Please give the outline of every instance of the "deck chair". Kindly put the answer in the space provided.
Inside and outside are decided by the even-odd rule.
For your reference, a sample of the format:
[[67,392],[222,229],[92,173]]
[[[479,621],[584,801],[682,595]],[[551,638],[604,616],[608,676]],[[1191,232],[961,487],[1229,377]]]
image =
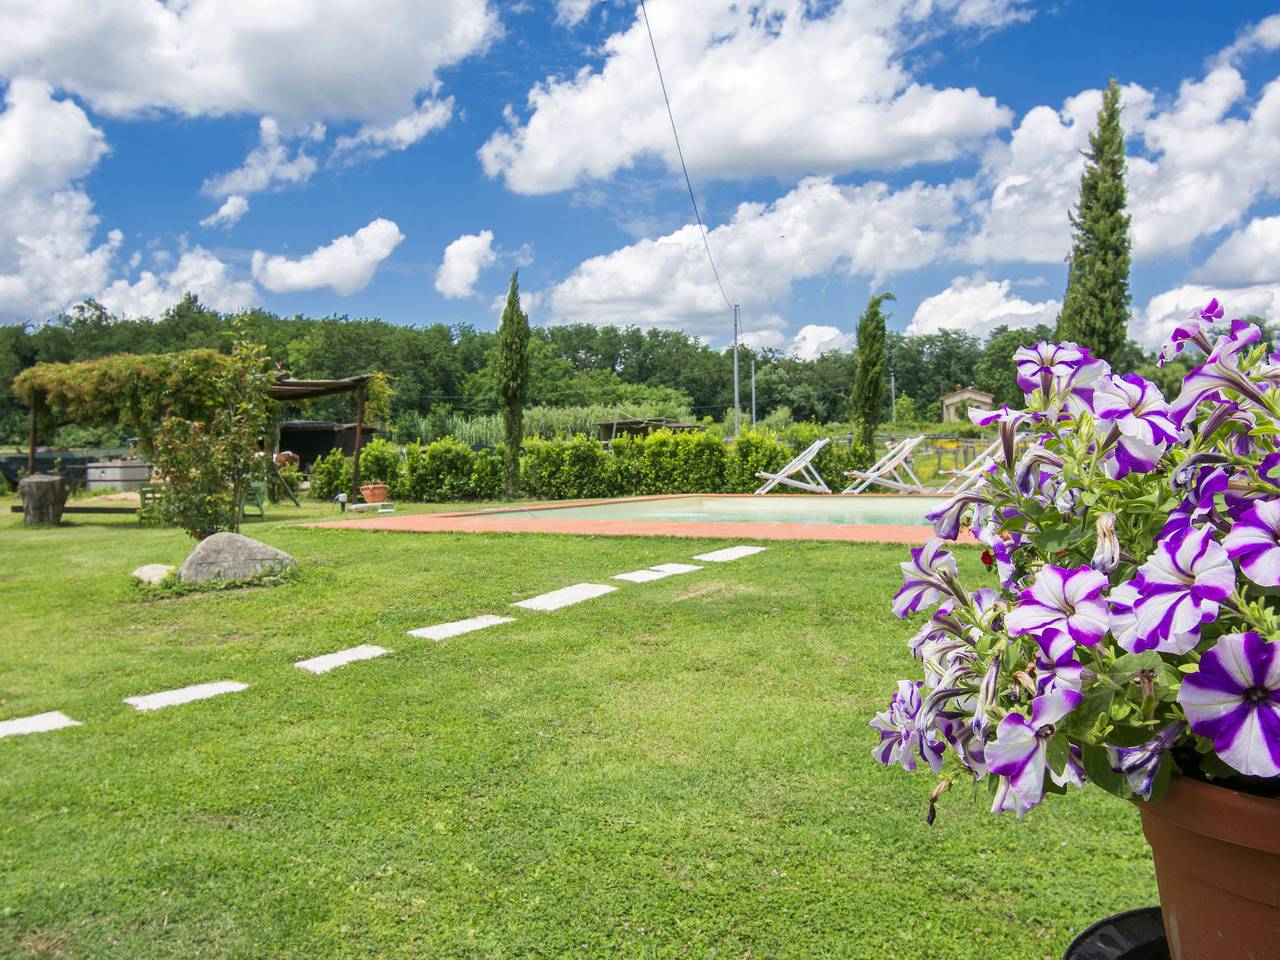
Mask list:
[[978,483],[982,476],[993,461],[1003,442],[998,438],[962,469],[943,471],[949,478],[943,486],[938,489],[938,493],[954,494],[963,492]]
[[163,492],[163,484],[149,483],[139,486],[139,504],[138,515],[139,523],[145,525],[162,525],[164,521],[161,511],[160,502]]
[[850,495],[864,493],[871,485],[880,485],[903,493],[923,493],[926,489],[911,469],[910,458],[916,446],[924,440],[924,435],[902,439],[891,446],[884,456],[865,471],[855,470],[847,471],[845,475],[853,481],[841,494]]
[[[780,484],[791,486],[813,493],[830,494],[831,490],[812,465],[812,461],[821,450],[830,442],[830,438],[819,438],[776,473],[758,472],[757,477],[767,481],[753,492],[757,495],[766,494]],[[797,475],[802,479],[795,479]]]

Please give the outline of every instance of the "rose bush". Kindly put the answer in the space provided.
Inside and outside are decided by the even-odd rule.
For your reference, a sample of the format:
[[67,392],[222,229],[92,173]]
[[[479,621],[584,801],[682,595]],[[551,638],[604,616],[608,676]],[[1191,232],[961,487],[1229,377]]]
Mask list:
[[[975,423],[997,423],[1003,444],[982,482],[929,514],[938,538],[912,552],[892,608],[899,617],[929,613],[909,644],[924,679],[900,681],[887,709],[870,722],[880,735],[872,756],[910,770],[925,765],[942,777],[929,806],[959,777],[987,781],[994,809],[1023,815],[1046,797],[1091,782],[1121,797],[1158,798],[1173,771],[1267,796],[1280,794],[1280,353],[1268,353],[1258,327],[1236,319],[1226,324],[1216,299],[1175,330],[1161,361],[1192,347],[1205,355],[1170,402],[1153,383],[1133,374],[1118,375],[1077,345],[1041,343],[1013,355],[1026,407],[970,413]],[[966,524],[980,543],[997,583],[975,589],[963,583],[946,541],[957,540]]]

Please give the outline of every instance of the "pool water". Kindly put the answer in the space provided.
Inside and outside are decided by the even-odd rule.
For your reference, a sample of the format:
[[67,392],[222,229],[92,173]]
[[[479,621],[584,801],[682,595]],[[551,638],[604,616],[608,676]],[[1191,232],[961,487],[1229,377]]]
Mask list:
[[667,522],[731,522],[814,525],[927,525],[925,514],[944,502],[946,498],[925,496],[817,496],[797,495],[747,496],[694,496],[620,500],[579,506],[522,508],[504,512],[538,519],[656,521]]

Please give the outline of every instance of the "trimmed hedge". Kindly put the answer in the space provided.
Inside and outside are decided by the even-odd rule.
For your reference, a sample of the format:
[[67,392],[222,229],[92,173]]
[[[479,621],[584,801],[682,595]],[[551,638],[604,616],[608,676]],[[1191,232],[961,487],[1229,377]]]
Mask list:
[[[825,432],[817,424],[793,424],[779,434],[762,429],[744,431],[736,441],[727,444],[716,431],[679,432],[657,431],[645,437],[616,437],[608,451],[598,440],[579,434],[570,439],[527,439],[521,460],[522,493],[535,499],[558,500],[682,493],[750,493],[759,486],[758,471],[776,471]],[[373,440],[361,453],[361,478],[389,483],[394,500],[430,502],[496,499],[502,494],[501,459],[490,451],[477,452],[449,436],[428,444],[409,444],[401,451],[384,439]],[[844,471],[870,462],[865,451],[856,441],[836,440],[827,446],[816,460],[817,469],[834,489],[840,489]],[[351,459],[334,451],[312,467],[312,494],[321,499],[330,499],[350,484]]]

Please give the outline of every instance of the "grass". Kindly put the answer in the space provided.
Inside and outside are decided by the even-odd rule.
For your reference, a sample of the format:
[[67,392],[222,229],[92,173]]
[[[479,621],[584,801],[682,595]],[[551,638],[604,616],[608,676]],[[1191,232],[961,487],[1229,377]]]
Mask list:
[[[911,667],[904,640],[913,631],[887,612],[901,548],[854,544],[775,543],[755,557],[650,584],[623,584],[615,594],[555,613],[514,612],[517,622],[436,644],[405,636],[409,628],[490,612],[511,614],[512,600],[727,544],[673,539],[378,533],[298,528],[296,519],[330,514],[315,506],[245,530],[299,558],[301,575],[283,586],[151,599],[132,587],[128,571],[145,562],[179,563],[191,545],[180,533],[87,514],[63,529],[25,530],[6,512],[0,520],[0,719],[60,708],[84,726],[0,742],[0,957],[241,958],[807,957],[897,960],[1059,957],[1074,933],[1099,917],[1157,899],[1135,809],[1096,791],[1079,791],[1018,821],[989,816],[986,791],[952,790],[933,829],[922,822],[931,778],[881,769],[871,759],[868,720]],[[223,678],[246,681],[250,690],[150,714],[134,714],[121,697]],[[291,667],[296,659],[372,642],[394,653],[316,677]]]

